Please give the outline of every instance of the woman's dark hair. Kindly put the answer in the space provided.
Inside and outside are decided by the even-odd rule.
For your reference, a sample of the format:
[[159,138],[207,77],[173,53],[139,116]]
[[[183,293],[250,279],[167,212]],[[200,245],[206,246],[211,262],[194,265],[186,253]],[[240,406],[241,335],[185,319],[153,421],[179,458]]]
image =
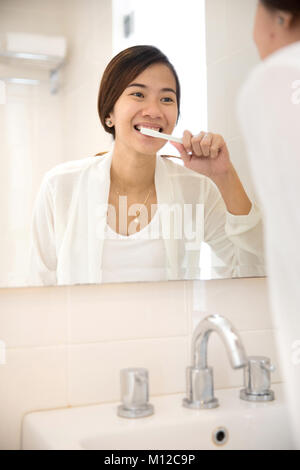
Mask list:
[[276,10],[280,10],[292,13],[293,14],[298,17],[300,16],[300,4],[299,0],[260,0],[263,5],[268,8],[275,11]]
[[180,111],[180,85],[178,77],[174,67],[163,53],[157,47],[146,45],[140,45],[131,47],[122,51],[111,60],[104,72],[99,89],[98,100],[98,113],[102,124],[105,130],[115,138],[115,129],[106,125],[105,120],[112,111],[116,102],[128,85],[140,74],[151,65],[160,63],[165,65],[170,69],[174,76],[176,83],[176,90],[178,113],[178,119]]

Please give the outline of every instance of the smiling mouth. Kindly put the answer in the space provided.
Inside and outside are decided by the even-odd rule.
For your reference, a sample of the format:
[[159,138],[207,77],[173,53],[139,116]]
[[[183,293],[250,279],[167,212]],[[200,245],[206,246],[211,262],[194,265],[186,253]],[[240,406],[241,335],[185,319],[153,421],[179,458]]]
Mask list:
[[156,131],[161,132],[163,131],[163,128],[153,127],[148,126],[144,125],[135,125],[134,127],[139,133],[142,127],[151,129]]

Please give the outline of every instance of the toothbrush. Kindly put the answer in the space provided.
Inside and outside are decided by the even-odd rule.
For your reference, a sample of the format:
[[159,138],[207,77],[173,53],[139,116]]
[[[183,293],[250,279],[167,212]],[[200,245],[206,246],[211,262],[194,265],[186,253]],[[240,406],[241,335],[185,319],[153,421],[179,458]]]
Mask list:
[[167,140],[177,142],[182,144],[183,142],[181,138],[174,137],[171,135],[165,134],[154,130],[149,128],[143,128],[143,126],[140,130],[141,133],[149,136]]

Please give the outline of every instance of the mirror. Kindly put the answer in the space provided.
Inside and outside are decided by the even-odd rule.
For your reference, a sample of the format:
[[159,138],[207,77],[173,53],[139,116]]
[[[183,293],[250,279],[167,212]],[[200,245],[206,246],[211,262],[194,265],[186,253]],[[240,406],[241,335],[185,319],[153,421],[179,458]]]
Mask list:
[[[238,90],[251,67],[259,60],[251,40],[251,28],[256,2],[247,0],[245,23],[224,40],[225,2],[210,2],[189,0],[189,7],[184,9],[178,0],[153,1],[150,9],[144,1],[130,0],[84,0],[84,15],[78,15],[73,0],[53,1],[24,1],[24,30],[16,32],[14,24],[18,22],[12,5],[19,0],[2,0],[0,6],[0,100],[1,154],[1,250],[0,287],[6,287],[195,279],[214,279],[265,276],[263,236],[263,218],[248,169],[246,153],[235,116],[235,102]],[[132,129],[133,141],[152,143],[149,161],[140,172],[146,180],[134,178],[136,187],[126,193],[124,162],[120,166],[120,137],[114,139],[101,125],[97,109],[98,92],[103,73],[111,59],[123,50],[139,44],[148,44],[159,48],[175,67],[181,86],[181,111],[177,125],[168,133],[181,138],[187,128],[194,137],[204,130],[201,139],[221,139],[224,161],[228,150],[230,172],[214,178],[185,164],[181,151],[168,141],[137,135],[138,129]],[[176,106],[177,94],[169,91],[174,77],[167,67],[168,75],[160,69],[152,81],[152,75],[139,74],[151,97],[158,86],[169,90],[159,106],[168,106],[170,93]],[[167,113],[160,107],[159,115],[146,110],[142,123],[163,122]],[[125,230],[120,221],[120,206],[125,198],[129,212]],[[36,23],[34,16],[36,9],[44,11],[43,22]],[[132,88],[136,101],[142,96],[140,88]],[[134,116],[141,116],[144,111],[140,107]],[[148,192],[151,174],[152,186]],[[215,17],[219,23],[215,28]]]

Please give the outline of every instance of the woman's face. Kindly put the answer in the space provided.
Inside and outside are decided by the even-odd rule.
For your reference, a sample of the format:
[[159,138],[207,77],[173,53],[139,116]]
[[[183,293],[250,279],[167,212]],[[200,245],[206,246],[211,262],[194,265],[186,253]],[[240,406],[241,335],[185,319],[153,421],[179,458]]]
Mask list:
[[115,128],[115,141],[116,145],[121,143],[126,147],[138,153],[145,154],[155,154],[165,145],[166,141],[141,134],[138,129],[141,127],[149,127],[167,134],[171,134],[176,124],[178,112],[176,93],[176,83],[174,75],[166,65],[162,64],[155,64],[150,66],[134,79],[123,92],[115,104],[114,109],[110,116]]

